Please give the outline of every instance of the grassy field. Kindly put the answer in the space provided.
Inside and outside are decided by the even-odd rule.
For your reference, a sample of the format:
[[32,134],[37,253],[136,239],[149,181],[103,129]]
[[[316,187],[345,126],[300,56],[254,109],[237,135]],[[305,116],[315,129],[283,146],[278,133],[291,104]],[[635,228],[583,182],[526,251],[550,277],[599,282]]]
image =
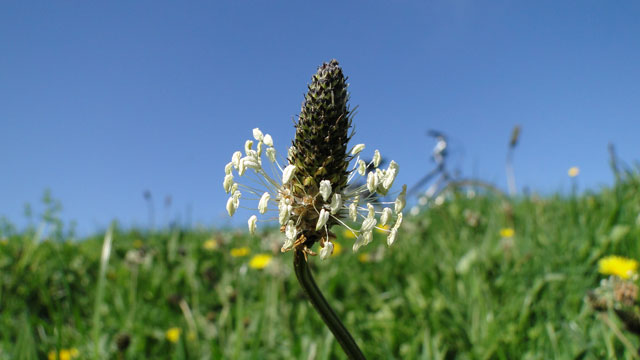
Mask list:
[[[351,250],[353,240],[340,233],[341,250],[328,260],[311,259],[316,280],[369,359],[637,359],[638,339],[628,333],[615,317],[593,312],[584,301],[587,291],[597,286],[603,276],[597,273],[597,260],[612,253],[640,259],[640,190],[640,176],[630,173],[614,187],[576,196],[524,197],[507,201],[496,196],[480,195],[469,199],[464,192],[450,192],[443,203],[408,219],[393,247],[387,249],[383,235],[354,255]],[[338,344],[306,301],[292,271],[292,253],[280,254],[281,236],[275,228],[251,238],[245,230],[172,230],[152,232],[115,229],[110,237],[102,234],[75,242],[42,237],[35,228],[15,234],[5,228],[0,247],[0,359],[12,359],[132,359],[344,359]],[[105,241],[111,248],[100,263]]]

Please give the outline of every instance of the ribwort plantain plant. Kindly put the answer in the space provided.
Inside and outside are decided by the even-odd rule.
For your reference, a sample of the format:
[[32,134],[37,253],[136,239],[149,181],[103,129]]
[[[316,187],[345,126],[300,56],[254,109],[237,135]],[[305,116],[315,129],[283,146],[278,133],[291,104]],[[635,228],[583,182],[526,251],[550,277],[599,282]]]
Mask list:
[[[364,143],[348,147],[353,133],[351,126],[353,114],[348,105],[349,97],[346,79],[338,62],[333,60],[320,66],[308,87],[296,125],[296,135],[286,157],[286,166],[280,166],[272,137],[256,128],[253,132],[254,140],[245,141],[245,154],[237,150],[225,168],[224,189],[230,195],[226,207],[231,217],[240,205],[242,192],[249,192],[259,199],[257,209],[260,215],[275,214],[271,219],[267,215],[263,222],[277,218],[285,237],[281,252],[294,251],[294,268],[299,282],[323,320],[333,333],[347,355],[350,359],[365,359],[352,337],[331,308],[316,285],[308,266],[308,255],[318,255],[312,248],[318,242],[320,259],[326,259],[333,253],[335,235],[330,229],[335,225],[344,226],[356,236],[353,251],[372,242],[374,227],[387,233],[387,245],[393,245],[402,221],[406,195],[406,184],[393,202],[377,202],[378,194],[384,196],[389,192],[399,171],[398,163],[391,161],[387,169],[380,169],[381,155],[376,149],[369,165],[359,156],[365,147]],[[252,177],[253,183],[265,187],[261,189],[235,182],[234,171],[240,176]],[[255,233],[258,219],[256,214],[248,219],[249,232]],[[353,185],[356,175],[366,178],[366,185]],[[263,163],[262,154],[267,156],[268,163]],[[360,224],[357,229],[346,222]]]

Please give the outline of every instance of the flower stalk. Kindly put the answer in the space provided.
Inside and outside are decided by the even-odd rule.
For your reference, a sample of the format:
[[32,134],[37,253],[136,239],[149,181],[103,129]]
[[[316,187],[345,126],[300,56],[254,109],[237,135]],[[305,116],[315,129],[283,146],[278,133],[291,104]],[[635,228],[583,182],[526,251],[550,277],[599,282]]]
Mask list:
[[311,303],[329,329],[334,335],[336,339],[349,359],[365,359],[364,355],[351,335],[330,306],[317,286],[314,280],[308,264],[306,254],[301,250],[294,251],[294,267],[297,278],[301,286],[308,297]]

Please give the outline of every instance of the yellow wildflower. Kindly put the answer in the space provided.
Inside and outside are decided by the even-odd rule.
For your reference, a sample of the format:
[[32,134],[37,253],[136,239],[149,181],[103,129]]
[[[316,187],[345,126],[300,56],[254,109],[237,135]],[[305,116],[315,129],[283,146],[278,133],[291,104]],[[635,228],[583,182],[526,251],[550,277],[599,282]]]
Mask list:
[[218,248],[218,243],[213,239],[209,239],[203,243],[203,249],[207,250],[208,251],[212,251]]
[[331,256],[335,256],[339,254],[343,251],[343,248],[340,243],[334,241],[333,244],[334,244],[333,255]]
[[578,167],[574,166],[575,167],[571,167],[568,171],[568,174],[570,177],[574,177],[578,176],[580,171]]
[[181,333],[181,329],[177,327],[173,327],[169,329],[168,329],[165,334],[167,340],[173,343],[177,343],[179,340]]
[[362,263],[366,263],[371,261],[371,257],[369,253],[363,253],[358,256],[358,260]]
[[636,274],[638,267],[638,262],[635,260],[622,257],[618,256],[608,256],[599,260],[598,265],[599,272],[604,275],[614,275],[619,277],[623,279],[629,279],[632,275]]
[[515,232],[513,228],[502,228],[500,231],[500,236],[504,238],[510,238],[514,236],[515,234]]
[[345,229],[343,232],[343,234],[346,238],[351,239],[355,239],[357,237],[355,233],[348,229]]
[[272,256],[268,254],[258,254],[254,256],[250,259],[249,265],[250,267],[256,269],[263,269],[268,266],[272,259]]
[[58,354],[55,350],[51,350],[48,354],[48,360],[71,360],[76,358],[79,356],[79,352],[77,348],[73,348],[69,349],[61,349]]
[[230,252],[230,255],[233,257],[242,257],[246,256],[250,253],[250,249],[247,247],[243,247],[239,248],[232,248]]

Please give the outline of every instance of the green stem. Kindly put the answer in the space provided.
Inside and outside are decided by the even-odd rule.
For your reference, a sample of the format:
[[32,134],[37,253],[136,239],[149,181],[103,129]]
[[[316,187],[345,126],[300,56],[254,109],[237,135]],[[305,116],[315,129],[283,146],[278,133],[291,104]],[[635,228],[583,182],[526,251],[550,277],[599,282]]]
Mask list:
[[332,309],[317,286],[310,271],[307,260],[303,251],[299,250],[294,250],[294,267],[298,281],[304,290],[313,306],[319,314],[324,322],[329,328],[343,349],[349,359],[366,359],[353,338]]

